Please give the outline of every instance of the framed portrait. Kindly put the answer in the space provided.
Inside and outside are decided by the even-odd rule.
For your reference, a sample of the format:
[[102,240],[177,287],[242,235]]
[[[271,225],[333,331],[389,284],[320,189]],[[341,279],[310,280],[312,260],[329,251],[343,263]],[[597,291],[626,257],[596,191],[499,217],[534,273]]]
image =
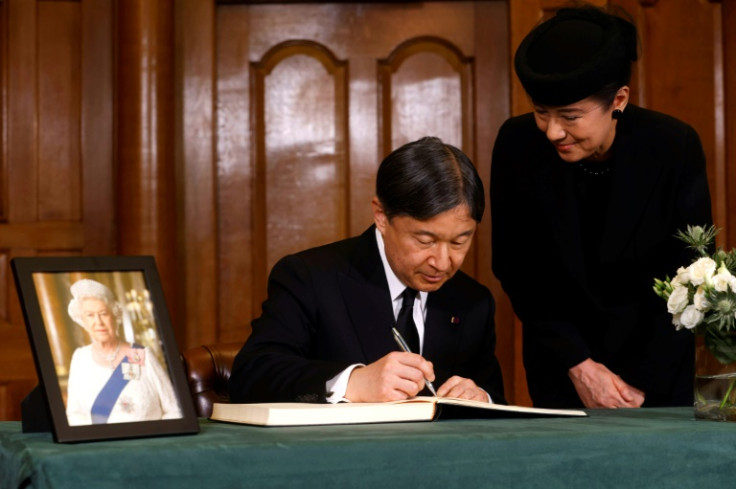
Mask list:
[[96,257],[38,257],[14,258],[11,262],[39,380],[38,385],[21,406],[23,431],[51,431],[56,442],[74,442],[138,437],[198,433],[199,426],[174,335],[154,258],[149,256],[100,256]]

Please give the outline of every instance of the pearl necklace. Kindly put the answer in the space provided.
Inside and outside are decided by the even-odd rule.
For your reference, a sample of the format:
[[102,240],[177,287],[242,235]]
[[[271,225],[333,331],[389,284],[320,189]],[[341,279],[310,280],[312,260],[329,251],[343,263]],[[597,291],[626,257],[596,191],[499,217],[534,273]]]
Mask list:
[[109,354],[100,353],[100,355],[102,355],[104,360],[109,363],[111,368],[115,368],[115,360],[117,357],[120,351],[121,347],[121,341],[117,341],[117,346],[114,352]]
[[587,175],[594,176],[600,176],[607,175],[611,170],[611,165],[600,166],[600,169],[597,170],[591,167],[589,163],[587,164],[583,162],[578,162],[577,167],[580,171]]

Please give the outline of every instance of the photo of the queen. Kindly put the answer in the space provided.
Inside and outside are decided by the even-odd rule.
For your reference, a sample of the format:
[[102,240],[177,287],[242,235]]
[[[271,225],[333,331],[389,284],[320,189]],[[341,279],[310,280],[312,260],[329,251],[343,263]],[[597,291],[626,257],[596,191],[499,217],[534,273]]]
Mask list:
[[[63,350],[70,350],[75,346],[68,369],[68,377],[60,374],[60,384],[66,377],[66,414],[70,426],[182,418],[182,414],[167,370],[162,366],[159,354],[150,347],[136,342],[130,315],[135,314],[136,297],[128,297],[124,304],[119,302],[109,287],[98,281],[87,278],[73,280],[68,290],[70,295],[66,311],[78,331],[71,331],[66,335],[49,335],[55,337],[64,336],[77,339],[74,343],[84,346],[64,345]],[[146,342],[156,344],[155,338]],[[62,374],[65,369],[56,367]],[[151,327],[143,333],[152,331]]]

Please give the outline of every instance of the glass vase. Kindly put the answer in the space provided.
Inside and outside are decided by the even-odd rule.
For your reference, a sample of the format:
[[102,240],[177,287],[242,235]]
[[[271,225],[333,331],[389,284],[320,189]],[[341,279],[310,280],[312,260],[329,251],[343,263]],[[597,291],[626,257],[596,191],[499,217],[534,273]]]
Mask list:
[[[705,344],[703,336],[696,336],[696,356],[694,390],[694,414],[696,419],[723,421],[736,421],[736,361],[728,363],[722,363]],[[731,334],[729,340],[736,346],[736,335]]]

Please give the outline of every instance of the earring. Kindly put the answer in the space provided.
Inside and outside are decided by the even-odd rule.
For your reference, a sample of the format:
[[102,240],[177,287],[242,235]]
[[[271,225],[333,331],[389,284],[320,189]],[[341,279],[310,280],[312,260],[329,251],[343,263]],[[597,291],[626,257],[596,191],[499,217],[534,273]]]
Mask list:
[[612,117],[614,120],[618,120],[622,118],[623,112],[621,109],[614,109],[612,113]]

